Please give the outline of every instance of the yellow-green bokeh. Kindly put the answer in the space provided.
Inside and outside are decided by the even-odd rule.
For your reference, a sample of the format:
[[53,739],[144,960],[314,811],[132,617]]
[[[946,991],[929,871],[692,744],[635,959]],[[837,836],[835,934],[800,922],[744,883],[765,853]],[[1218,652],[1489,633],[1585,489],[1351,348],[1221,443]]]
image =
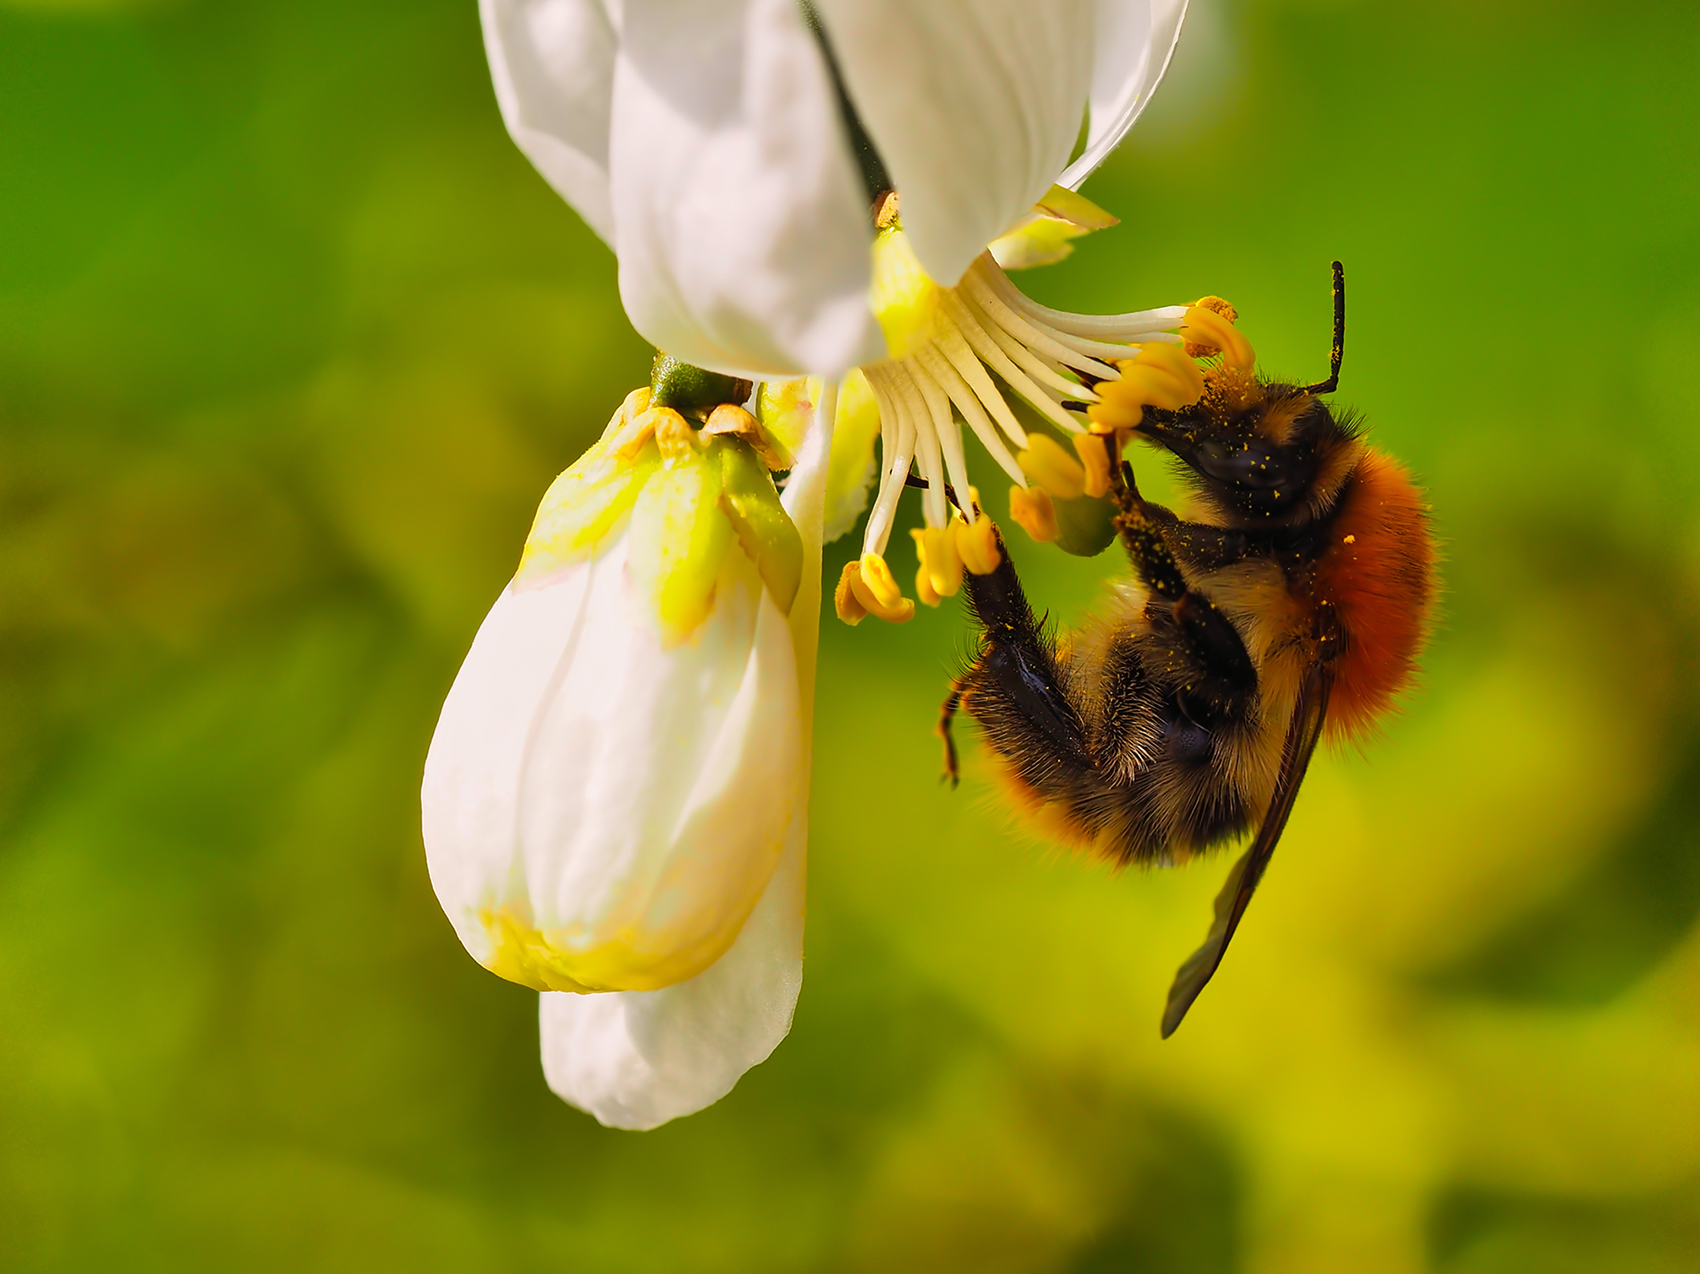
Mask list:
[[[1700,1266],[1700,141],[1700,10],[1669,4],[1198,0],[1173,78],[1130,143],[1086,189],[1124,221],[1022,283],[1048,303],[1109,311],[1225,294],[1269,369],[1315,379],[1327,353],[1327,262],[1347,262],[1352,320],[1341,396],[1428,484],[1447,555],[1444,613],[1420,691],[1366,750],[1317,763],[1275,864],[1222,972],[1173,1041],[1155,1030],[1169,975],[1200,938],[1226,862],[1120,877],[1016,831],[974,770],[959,793],[938,786],[934,710],[971,631],[951,606],[901,627],[823,625],[807,975],[793,1036],[716,1108],[643,1136],[605,1131],[546,1092],[536,1056],[536,998],[467,960],[430,895],[417,831],[417,779],[438,704],[483,612],[513,568],[537,499],[648,369],[618,307],[612,258],[512,149],[491,101],[473,0],[70,3],[0,2],[0,1270],[1049,1271],[1649,1274]],[[1069,559],[1011,537],[1037,602],[1065,623],[1092,606],[1115,559]]]

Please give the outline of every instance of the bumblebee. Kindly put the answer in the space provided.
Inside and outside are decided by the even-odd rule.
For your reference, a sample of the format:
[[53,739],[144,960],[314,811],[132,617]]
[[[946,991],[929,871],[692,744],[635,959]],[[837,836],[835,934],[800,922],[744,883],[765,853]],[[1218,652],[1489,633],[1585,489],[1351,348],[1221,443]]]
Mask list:
[[948,777],[957,779],[950,725],[959,708],[973,718],[1016,801],[1046,832],[1121,863],[1173,864],[1256,830],[1220,892],[1208,937],[1176,974],[1161,1022],[1162,1037],[1171,1035],[1215,971],[1270,861],[1320,739],[1359,740],[1412,681],[1435,594],[1435,543],[1422,495],[1400,463],[1366,443],[1360,421],[1324,401],[1338,387],[1345,323],[1343,270],[1334,268],[1334,332],[1328,380],[1303,386],[1260,377],[1248,344],[1233,330],[1213,363],[1200,370],[1202,394],[1177,410],[1142,404],[1105,382],[1090,413],[1095,429],[1121,442],[1134,436],[1177,457],[1194,496],[1183,516],[1142,498],[1126,461],[1111,466],[1112,521],[1135,574],[1100,620],[1060,639],[1034,613],[1004,545],[995,571],[964,577],[971,610],[981,629],[980,649],[940,710]]

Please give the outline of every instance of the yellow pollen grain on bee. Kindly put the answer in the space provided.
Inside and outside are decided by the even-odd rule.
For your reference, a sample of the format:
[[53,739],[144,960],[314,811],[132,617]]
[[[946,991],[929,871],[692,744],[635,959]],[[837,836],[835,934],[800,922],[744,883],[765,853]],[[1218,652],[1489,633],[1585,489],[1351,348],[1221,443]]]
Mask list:
[[1059,532],[1054,506],[1046,491],[1038,487],[1024,488],[1011,486],[1009,498],[1011,517],[1035,542],[1052,543],[1058,538]]
[[1109,443],[1105,437],[1094,434],[1081,434],[1073,436],[1073,444],[1084,470],[1083,494],[1095,498],[1101,498],[1108,493],[1111,467]]
[[1353,534],[1349,534],[1344,537],[1343,542],[1348,545],[1356,543],[1356,536]]

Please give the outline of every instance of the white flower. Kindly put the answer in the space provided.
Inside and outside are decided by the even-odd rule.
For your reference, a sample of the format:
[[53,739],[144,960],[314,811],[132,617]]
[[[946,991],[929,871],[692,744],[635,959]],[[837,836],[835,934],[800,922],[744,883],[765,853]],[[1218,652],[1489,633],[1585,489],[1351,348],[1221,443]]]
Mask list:
[[[1121,379],[1128,363],[1146,401],[1163,405],[1196,379],[1174,357],[1196,313],[1181,305],[1101,317],[1059,313],[1028,300],[1003,272],[1066,256],[1070,238],[1116,221],[1072,190],[1107,156],[1148,102],[1178,40],[1186,0],[667,0],[480,0],[497,97],[515,141],[618,254],[622,300],[640,333],[685,361],[770,381],[804,372],[834,381],[855,367],[873,428],[842,428],[840,438],[866,440],[851,464],[866,464],[877,432],[882,454],[879,490],[859,558],[838,582],[836,611],[852,624],[868,613],[900,623],[914,611],[884,560],[899,498],[914,466],[925,488],[916,593],[930,605],[955,592],[963,570],[991,570],[994,540],[968,487],[963,424],[1012,480],[1011,513],[1034,536],[1095,553],[1108,541],[1107,476],[1115,458],[1087,421],[1098,382]],[[1021,422],[1010,391],[1074,445],[1074,458]],[[1088,120],[1086,148],[1069,163],[1083,117]]]
[[[1165,70],[1185,12],[1179,0],[813,0],[823,38],[817,39],[795,0],[479,0],[499,106],[517,144],[618,255],[622,299],[638,332],[688,363],[761,378],[811,373],[833,378],[888,352],[870,305],[869,194],[846,128],[858,119],[903,203],[904,226],[921,267],[934,280],[953,286],[989,243],[1029,211],[1055,182],[1074,189],[1127,132]],[[842,110],[823,42],[831,50],[853,116]],[[1090,105],[1087,149],[1067,162]]]
[[519,570],[486,619],[446,700],[427,761],[422,792],[423,827],[433,885],[468,952],[498,974],[545,992],[543,1008],[546,1074],[556,1091],[613,1126],[648,1127],[716,1100],[784,1037],[800,981],[803,866],[826,431],[801,450],[782,507],[757,453],[779,446],[736,406],[713,413],[701,429],[637,391],[616,415],[603,439],[554,484],[542,505]]
[[[860,556],[838,584],[837,613],[900,620],[914,613],[882,557],[912,465],[926,486],[916,589],[931,604],[997,563],[996,537],[967,485],[960,432],[964,422],[1015,482],[1011,509],[1039,538],[1089,542],[1112,452],[1086,425],[1098,382],[1128,379],[1133,402],[1163,403],[1185,392],[1180,307],[1097,318],[1056,313],[1025,299],[1001,271],[1063,257],[1070,238],[1115,220],[1072,192],[1144,109],[1177,39],[1186,0],[603,0],[480,0],[487,46],[502,114],[520,147],[619,255],[621,295],[638,331],[686,363],[766,382],[735,453],[747,476],[750,447],[799,452],[783,500],[801,550],[790,548],[764,497],[727,509],[740,548],[692,484],[713,480],[714,417],[659,427],[635,400],[547,496],[518,576],[490,614],[447,701],[426,769],[425,824],[433,881],[467,949],[496,972],[540,989],[545,1074],[554,1091],[615,1127],[649,1127],[717,1100],[786,1034],[800,982],[808,772],[822,525],[839,535],[863,509],[880,437],[879,492]],[[1021,425],[993,374],[1076,448]],[[1090,104],[1087,148],[1067,163]]]

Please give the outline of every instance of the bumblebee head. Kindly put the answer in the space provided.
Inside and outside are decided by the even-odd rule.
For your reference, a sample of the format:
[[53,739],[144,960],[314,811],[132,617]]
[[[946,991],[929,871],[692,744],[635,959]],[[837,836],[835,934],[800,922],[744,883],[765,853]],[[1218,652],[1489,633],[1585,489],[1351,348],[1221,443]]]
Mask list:
[[1192,472],[1202,495],[1229,521],[1241,523],[1299,522],[1326,512],[1363,451],[1354,420],[1348,415],[1337,415],[1323,399],[1337,388],[1344,342],[1344,269],[1334,262],[1334,328],[1328,379],[1308,386],[1264,379],[1255,374],[1250,347],[1225,323],[1203,314],[1223,354],[1218,362],[1202,374],[1203,390],[1194,402],[1174,410],[1146,407],[1131,432],[1172,452]]
[[1169,450],[1191,470],[1202,493],[1235,521],[1255,522],[1298,519],[1325,511],[1361,448],[1352,419],[1337,417],[1322,398],[1305,387],[1224,372],[1207,375],[1207,392],[1195,406],[1176,412],[1148,411],[1136,434]]

